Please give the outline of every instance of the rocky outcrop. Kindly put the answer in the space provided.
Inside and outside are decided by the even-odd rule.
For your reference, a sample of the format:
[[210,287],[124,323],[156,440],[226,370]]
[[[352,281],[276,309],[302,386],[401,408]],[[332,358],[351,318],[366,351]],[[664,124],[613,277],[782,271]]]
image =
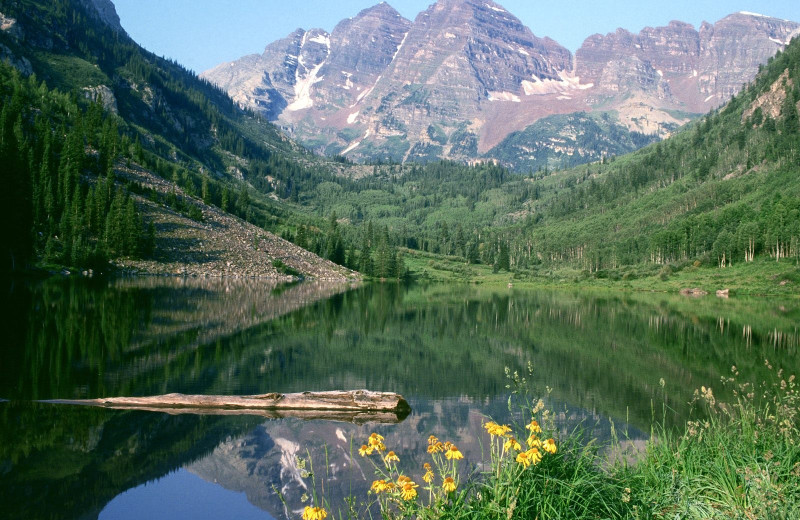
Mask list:
[[15,55],[11,49],[4,45],[0,44],[0,61],[1,61],[10,65],[17,69],[21,74],[27,77],[33,74],[33,70],[32,65],[28,59],[24,57],[19,57]]
[[[789,76],[789,71],[785,70],[771,86],[768,90],[760,94],[749,107],[744,110],[742,116],[742,122],[744,123],[753,116],[756,111],[760,109],[763,117],[767,117],[773,119],[778,119],[782,114],[782,112],[788,92],[794,85],[793,81]],[[783,114],[785,116],[789,114]]]
[[663,27],[647,27],[637,34],[621,29],[606,35],[590,35],[573,58],[568,50],[548,38],[537,37],[504,7],[486,0],[439,0],[409,23],[385,2],[340,23],[329,36],[321,30],[298,31],[268,46],[262,55],[250,55],[201,74],[229,92],[237,102],[263,112],[313,149],[330,154],[337,153],[356,159],[423,160],[442,157],[467,160],[479,157],[510,135],[549,115],[600,110],[614,113],[627,130],[664,137],[694,115],[723,104],[757,73],[758,68],[800,32],[800,24],[750,13],[736,13],[699,29],[676,20]]
[[121,25],[120,20],[112,0],[82,0],[84,4],[87,8],[96,12],[101,21],[102,21],[113,29],[125,35],[125,32]]
[[94,102],[100,101],[102,103],[104,110],[118,115],[118,108],[116,98],[111,88],[105,85],[100,85],[95,87],[86,87],[83,89],[84,97]]

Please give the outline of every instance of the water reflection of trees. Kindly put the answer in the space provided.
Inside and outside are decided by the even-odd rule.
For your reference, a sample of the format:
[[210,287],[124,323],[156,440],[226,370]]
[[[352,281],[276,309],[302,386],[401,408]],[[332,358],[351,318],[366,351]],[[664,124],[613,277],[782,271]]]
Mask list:
[[13,294],[16,340],[15,348],[0,352],[1,369],[5,376],[0,384],[0,396],[21,399],[76,398],[166,392],[194,379],[196,391],[202,392],[204,372],[213,363],[224,369],[225,353],[213,350],[214,342],[348,289],[346,285],[311,283],[282,286],[272,281],[229,279],[139,277],[119,279],[111,282],[86,280],[54,280],[28,285],[16,285]]
[[[529,360],[534,366],[533,391],[543,394],[551,387],[550,402],[570,410],[561,417],[564,429],[580,421],[605,424],[592,434],[608,436],[608,418],[628,421],[646,431],[663,403],[675,411],[667,419],[679,423],[694,387],[716,384],[734,363],[746,379],[758,380],[765,376],[764,358],[791,372],[797,368],[798,302],[690,300],[662,295],[625,295],[482,289],[473,287],[372,285],[350,291],[306,285],[279,287],[254,282],[203,284],[188,280],[138,279],[104,283],[66,280],[36,284],[15,295],[15,306],[5,317],[14,347],[0,352],[0,395],[19,399],[157,393],[171,391],[248,394],[261,392],[362,388],[397,391],[411,399],[415,413],[398,427],[379,426],[411,465],[421,465],[427,434],[450,438],[475,460],[480,452],[479,433],[484,413],[503,418],[507,390],[503,367],[524,371]],[[0,501],[15,518],[79,517],[95,513],[117,493],[187,464],[199,475],[231,478],[230,488],[244,491],[266,510],[277,506],[266,485],[283,484],[281,477],[255,459],[283,456],[277,437],[317,451],[336,440],[365,437],[371,427],[288,421],[265,422],[257,418],[186,417],[0,403]],[[343,467],[348,455],[338,447],[336,463]],[[219,465],[232,463],[245,473],[235,474]],[[259,436],[261,451],[246,447]]]
[[404,286],[379,284],[346,291],[347,287],[309,284],[282,286],[260,281],[136,278],[107,283],[68,281],[42,283],[22,292],[16,318],[27,325],[17,334],[24,347],[3,351],[1,395],[14,398],[58,398],[148,394],[172,392],[251,394],[263,392],[366,388],[399,392],[416,398],[484,397],[506,394],[504,367],[523,370],[529,361],[537,368],[533,382],[538,392],[552,387],[555,398],[607,416],[627,418],[644,427],[651,421],[653,401],[682,412],[695,387],[713,385],[735,365],[749,379],[764,377],[764,357],[780,368],[795,369],[799,315],[797,301],[775,303],[762,300],[688,300],[680,297],[481,289],[467,286]]

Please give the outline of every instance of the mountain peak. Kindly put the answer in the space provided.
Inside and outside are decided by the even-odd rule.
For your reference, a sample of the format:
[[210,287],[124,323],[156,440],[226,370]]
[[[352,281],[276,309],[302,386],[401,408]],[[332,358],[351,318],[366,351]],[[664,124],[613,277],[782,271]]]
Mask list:
[[396,9],[386,2],[380,2],[380,3],[360,11],[354,18],[359,18],[373,16],[386,19],[395,18],[403,18],[401,14]]
[[113,29],[125,35],[125,32],[121,25],[120,20],[113,3],[111,0],[83,0],[84,5],[90,10],[94,10],[100,19],[102,21]]

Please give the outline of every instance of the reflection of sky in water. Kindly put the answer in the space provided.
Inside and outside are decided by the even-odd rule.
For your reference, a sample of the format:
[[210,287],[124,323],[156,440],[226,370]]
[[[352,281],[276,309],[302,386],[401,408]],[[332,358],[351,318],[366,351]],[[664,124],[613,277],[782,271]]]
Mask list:
[[99,520],[132,520],[169,518],[174,520],[189,519],[196,520],[230,518],[241,520],[273,520],[272,516],[249,503],[245,495],[240,492],[231,491],[202,479],[182,468],[155,481],[128,490],[111,500],[99,515]]

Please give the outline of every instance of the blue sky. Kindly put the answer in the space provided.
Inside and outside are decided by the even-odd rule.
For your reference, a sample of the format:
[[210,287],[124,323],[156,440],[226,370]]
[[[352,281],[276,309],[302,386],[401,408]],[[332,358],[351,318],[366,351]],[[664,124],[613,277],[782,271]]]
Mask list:
[[[355,15],[361,10],[376,4],[377,0],[113,0],[124,28],[139,43],[152,52],[170,58],[197,72],[251,53],[260,53],[267,44],[288,34],[297,28],[309,29],[318,27],[330,31],[341,20]],[[609,1],[581,0],[544,1],[534,0],[502,0],[497,2],[516,16],[538,36],[548,36],[574,52],[589,34],[614,32],[620,26],[635,33],[647,26],[662,26],[675,19],[691,23],[697,28],[703,20],[713,22],[733,12],[749,11],[800,22],[800,1],[796,0],[622,0]],[[405,17],[413,20],[419,12],[427,8],[434,0],[396,0],[388,2]]]

